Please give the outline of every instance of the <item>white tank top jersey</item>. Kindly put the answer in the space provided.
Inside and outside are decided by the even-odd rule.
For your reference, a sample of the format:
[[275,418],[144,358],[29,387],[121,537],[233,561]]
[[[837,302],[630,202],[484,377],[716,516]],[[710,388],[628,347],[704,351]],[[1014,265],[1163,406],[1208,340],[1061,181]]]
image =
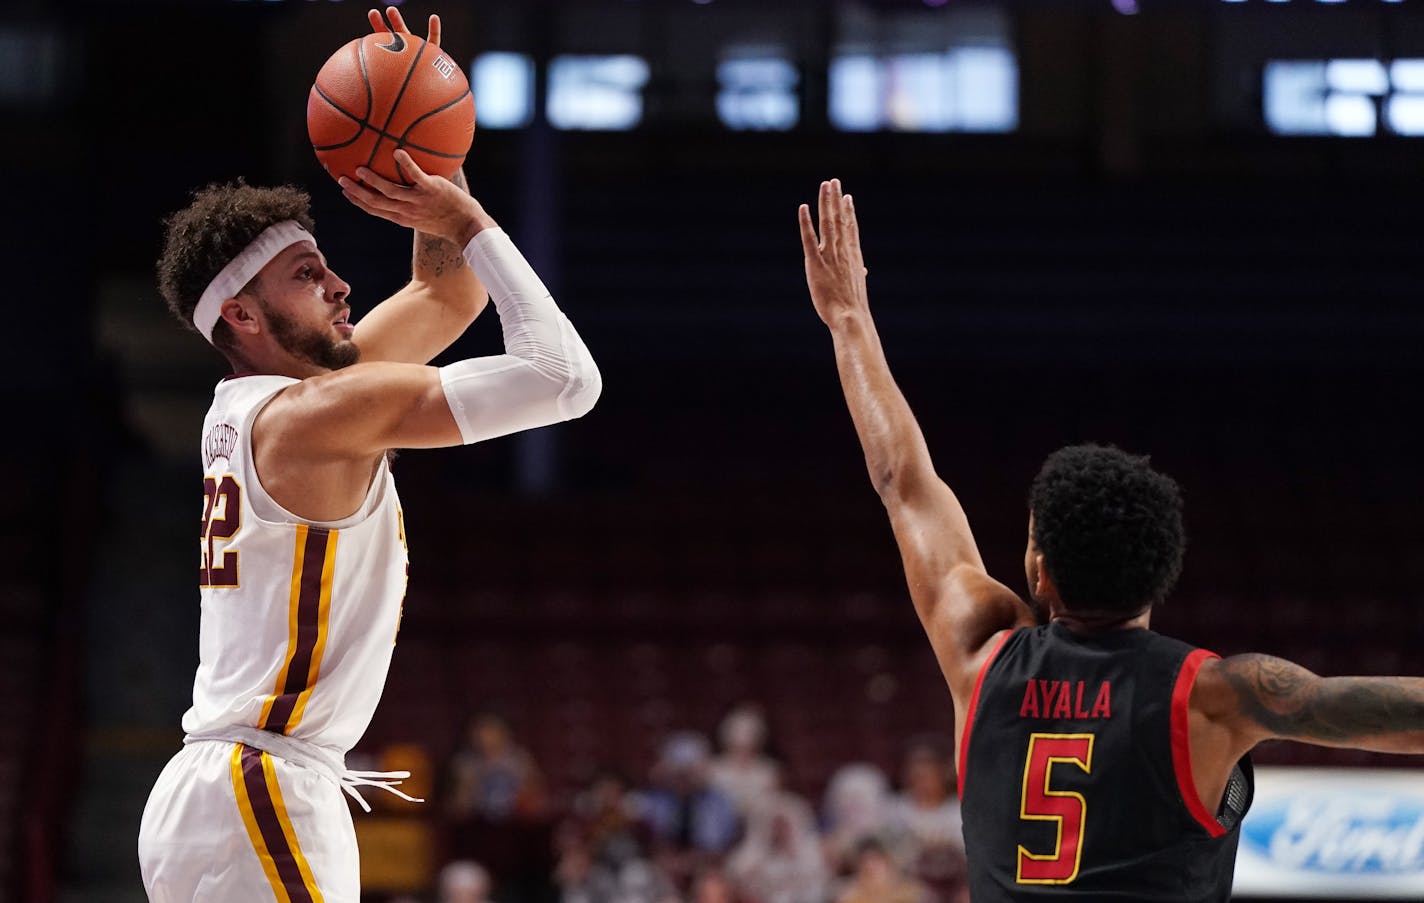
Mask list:
[[203,428],[204,490],[199,581],[201,590],[200,656],[192,705],[181,722],[187,734],[208,734],[232,728],[253,728],[283,735],[344,755],[365,732],[382,693],[400,621],[408,563],[401,509],[388,462],[381,461],[360,510],[338,522],[312,522],[288,513],[264,492],[252,456],[251,427],[258,413],[275,394],[300,380],[272,374],[225,378],[218,386]]

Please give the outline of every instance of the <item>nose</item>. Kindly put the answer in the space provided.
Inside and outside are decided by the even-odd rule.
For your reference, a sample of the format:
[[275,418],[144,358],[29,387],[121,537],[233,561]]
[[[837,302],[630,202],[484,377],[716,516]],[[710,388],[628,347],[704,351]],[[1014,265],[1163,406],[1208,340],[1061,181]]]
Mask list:
[[329,303],[342,304],[350,294],[350,285],[333,273],[328,270],[327,287],[327,299]]

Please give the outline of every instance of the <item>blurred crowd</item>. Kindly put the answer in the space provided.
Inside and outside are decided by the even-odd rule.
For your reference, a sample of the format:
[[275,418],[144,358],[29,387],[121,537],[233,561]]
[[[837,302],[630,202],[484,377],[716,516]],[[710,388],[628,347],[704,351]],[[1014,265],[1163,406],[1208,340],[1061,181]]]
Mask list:
[[[563,803],[546,787],[536,760],[519,745],[506,722],[490,714],[473,719],[429,808],[372,799],[386,812],[374,821],[356,819],[363,849],[363,887],[404,888],[413,892],[377,893],[369,899],[394,903],[968,903],[961,822],[950,747],[937,737],[909,743],[896,781],[872,764],[850,762],[837,769],[818,801],[787,790],[761,708],[747,703],[732,710],[719,724],[716,749],[704,734],[684,730],[666,737],[648,774],[638,781],[612,770],[601,771]],[[405,746],[382,754],[382,767],[421,767],[417,750]]]

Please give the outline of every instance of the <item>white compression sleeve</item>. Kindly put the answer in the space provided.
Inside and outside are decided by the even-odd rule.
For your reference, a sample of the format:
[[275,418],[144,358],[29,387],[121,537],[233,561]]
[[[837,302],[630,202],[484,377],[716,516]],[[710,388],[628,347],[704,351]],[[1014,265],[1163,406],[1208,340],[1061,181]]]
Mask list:
[[439,368],[444,393],[465,444],[581,417],[592,408],[601,391],[601,377],[583,341],[555,303],[550,293],[502,228],[480,230],[463,251],[466,260],[489,291],[501,323],[506,354],[470,359]]

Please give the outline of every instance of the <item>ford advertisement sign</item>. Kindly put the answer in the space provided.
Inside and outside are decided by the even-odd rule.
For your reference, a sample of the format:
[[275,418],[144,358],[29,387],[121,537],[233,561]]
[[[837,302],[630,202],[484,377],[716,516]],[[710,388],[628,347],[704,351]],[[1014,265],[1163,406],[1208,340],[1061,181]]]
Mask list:
[[1243,825],[1235,879],[1235,895],[1282,896],[1329,899],[1341,897],[1424,900],[1424,773],[1413,770],[1259,768],[1254,803]]

